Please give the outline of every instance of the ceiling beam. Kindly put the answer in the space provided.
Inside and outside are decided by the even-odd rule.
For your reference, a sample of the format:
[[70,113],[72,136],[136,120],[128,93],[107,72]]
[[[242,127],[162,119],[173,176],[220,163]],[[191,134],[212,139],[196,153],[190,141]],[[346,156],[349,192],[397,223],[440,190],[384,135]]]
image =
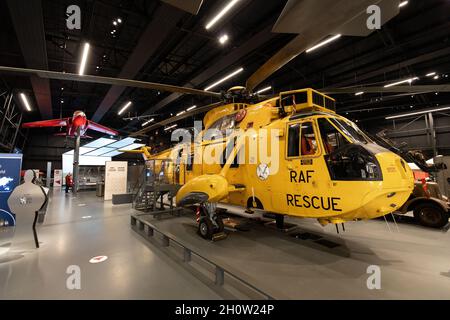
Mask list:
[[[180,19],[184,14],[182,10],[175,9],[168,5],[162,4],[155,13],[152,19],[141,36],[138,42],[121,71],[117,78],[133,79],[150,58],[156,53],[161,44],[168,38]],[[99,122],[103,117],[117,101],[125,89],[125,87],[116,86],[112,86],[104,98],[99,107],[96,111],[93,117],[93,121]]]
[[[26,66],[28,68],[48,70],[48,66],[46,44],[41,0],[30,1],[28,0],[9,0],[7,1],[11,17]],[[42,118],[47,119],[52,118],[52,109],[50,85],[49,79],[45,79],[34,76],[30,77],[35,98]]]

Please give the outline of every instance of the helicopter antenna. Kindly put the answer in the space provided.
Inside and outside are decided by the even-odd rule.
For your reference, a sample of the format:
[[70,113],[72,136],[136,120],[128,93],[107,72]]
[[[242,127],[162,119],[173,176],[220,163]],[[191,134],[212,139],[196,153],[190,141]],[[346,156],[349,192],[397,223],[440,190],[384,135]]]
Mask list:
[[392,217],[398,233],[399,232],[400,232],[398,225],[395,218],[395,216],[391,211],[391,215]]
[[389,226],[388,222],[386,218],[386,215],[383,216],[383,217],[386,223],[388,229],[390,233],[392,232]]

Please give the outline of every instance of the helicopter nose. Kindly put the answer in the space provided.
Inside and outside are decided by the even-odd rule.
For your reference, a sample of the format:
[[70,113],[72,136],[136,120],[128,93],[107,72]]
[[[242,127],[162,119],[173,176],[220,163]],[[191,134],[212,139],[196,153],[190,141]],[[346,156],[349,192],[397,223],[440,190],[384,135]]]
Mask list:
[[363,201],[364,205],[364,210],[367,218],[373,218],[386,215],[387,214],[397,210],[407,201],[414,188],[414,179],[412,171],[404,160],[397,155],[391,152],[383,152],[376,155],[378,161],[382,172],[383,179],[378,189],[368,193]]

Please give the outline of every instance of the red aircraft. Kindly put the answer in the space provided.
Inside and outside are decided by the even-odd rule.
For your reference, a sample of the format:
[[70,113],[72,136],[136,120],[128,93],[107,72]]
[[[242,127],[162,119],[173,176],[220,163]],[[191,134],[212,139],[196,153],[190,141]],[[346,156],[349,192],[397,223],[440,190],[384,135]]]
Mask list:
[[64,136],[73,137],[77,136],[77,129],[80,128],[80,136],[83,138],[91,138],[85,134],[88,129],[94,130],[100,132],[110,135],[118,135],[118,132],[112,129],[106,127],[94,122],[87,119],[85,113],[82,111],[75,111],[72,117],[73,118],[69,118],[46,120],[26,123],[22,124],[22,128],[32,128],[53,127],[57,127],[66,126],[66,132],[55,134],[59,136]]

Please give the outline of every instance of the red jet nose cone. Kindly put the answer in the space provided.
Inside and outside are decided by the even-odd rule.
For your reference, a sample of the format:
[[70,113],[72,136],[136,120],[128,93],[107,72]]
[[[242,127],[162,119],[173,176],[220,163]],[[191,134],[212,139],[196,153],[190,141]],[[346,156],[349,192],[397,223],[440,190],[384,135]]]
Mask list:
[[73,121],[74,125],[79,126],[84,126],[86,123],[86,118],[82,116],[76,116],[74,120]]

